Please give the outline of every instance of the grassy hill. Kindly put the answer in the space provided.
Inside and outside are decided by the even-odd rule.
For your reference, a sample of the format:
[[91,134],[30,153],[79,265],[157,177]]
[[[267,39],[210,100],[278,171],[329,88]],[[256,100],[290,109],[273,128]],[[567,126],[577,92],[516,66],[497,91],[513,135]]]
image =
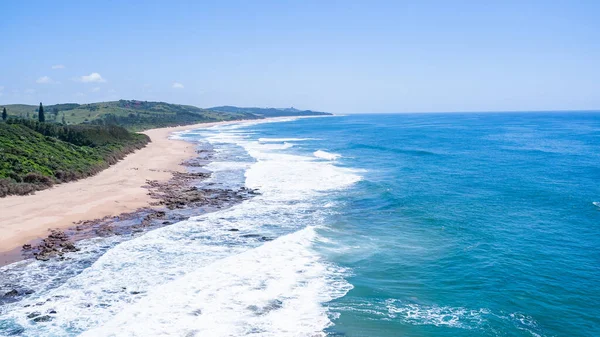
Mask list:
[[115,163],[129,153],[145,146],[150,140],[146,135],[133,133],[114,125],[101,126],[97,125],[83,125],[65,126],[49,123],[39,123],[35,121],[13,119],[6,123],[0,121],[0,197],[12,194],[24,195],[52,186],[53,184],[75,180],[92,175]]
[[[117,124],[130,130],[137,131],[152,128],[208,122],[247,119],[257,119],[269,117],[294,116],[307,116],[332,115],[328,113],[308,110],[300,110],[292,108],[249,108],[230,106],[222,106],[205,109],[192,106],[172,104],[163,102],[153,102],[130,100],[121,100],[117,101],[82,104],[73,103],[50,105],[45,106],[46,118],[49,122],[65,123],[69,125],[80,124]],[[13,104],[6,106],[9,117],[14,117],[26,119],[36,119],[38,106],[34,105]]]
[[[248,112],[220,111],[215,111],[208,109],[203,109],[192,106],[172,104],[161,102],[153,102],[130,100],[120,100],[118,101],[83,104],[70,103],[44,106],[47,121],[54,122],[64,122],[68,125],[79,124],[117,124],[131,130],[138,131],[150,128],[209,122],[245,119],[256,119],[261,117]],[[6,106],[9,117],[37,119],[38,106],[30,105],[15,104]]]
[[230,106],[220,106],[218,107],[209,108],[208,110],[229,113],[247,113],[252,114],[263,117],[271,117],[294,116],[310,116],[329,115],[333,115],[330,113],[307,110],[300,110],[292,108],[261,108],[253,107],[249,108]]

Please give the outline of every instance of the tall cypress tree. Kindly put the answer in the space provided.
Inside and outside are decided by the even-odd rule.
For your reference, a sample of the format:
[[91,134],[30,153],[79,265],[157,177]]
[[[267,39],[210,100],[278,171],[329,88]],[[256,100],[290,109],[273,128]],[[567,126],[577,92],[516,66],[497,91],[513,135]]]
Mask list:
[[40,103],[38,114],[39,122],[45,122],[45,118],[43,106],[41,102]]
[[2,113],[2,120],[6,121],[8,117],[6,108],[4,106]]

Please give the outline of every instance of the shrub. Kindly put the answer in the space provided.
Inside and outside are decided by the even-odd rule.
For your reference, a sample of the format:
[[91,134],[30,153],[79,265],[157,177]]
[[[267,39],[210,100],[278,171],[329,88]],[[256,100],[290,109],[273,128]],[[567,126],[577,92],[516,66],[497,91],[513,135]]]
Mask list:
[[23,177],[23,182],[27,183],[40,185],[44,185],[49,187],[53,185],[53,182],[51,178],[37,173],[29,173]]
[[12,194],[27,194],[50,187],[55,183],[67,182],[87,177],[95,174],[117,162],[128,154],[143,147],[150,141],[146,135],[132,133],[120,127],[112,125],[82,125],[66,126],[50,123],[42,123],[32,120],[9,119],[6,123],[0,123],[0,197]]

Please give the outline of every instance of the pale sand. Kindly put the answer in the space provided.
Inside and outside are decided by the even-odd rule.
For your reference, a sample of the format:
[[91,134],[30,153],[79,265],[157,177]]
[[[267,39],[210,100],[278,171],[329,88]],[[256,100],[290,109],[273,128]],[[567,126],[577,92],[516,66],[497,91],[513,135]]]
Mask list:
[[148,191],[144,186],[147,180],[166,181],[172,177],[172,172],[185,170],[181,163],[195,154],[195,145],[189,142],[167,139],[172,132],[213,126],[228,123],[239,123],[240,121],[233,122],[209,123],[167,128],[154,129],[144,132],[153,140],[146,147],[131,154],[121,161],[94,176],[78,181],[57,185],[50,189],[37,192],[33,195],[0,198],[0,253],[10,251],[30,241],[47,235],[50,228],[65,228],[73,226],[74,221],[91,220],[133,211],[150,205],[151,198],[147,195]]

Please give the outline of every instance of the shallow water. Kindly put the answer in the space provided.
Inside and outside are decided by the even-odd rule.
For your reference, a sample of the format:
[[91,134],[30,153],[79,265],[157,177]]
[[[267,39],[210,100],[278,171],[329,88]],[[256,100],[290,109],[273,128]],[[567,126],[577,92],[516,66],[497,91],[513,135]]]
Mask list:
[[[214,172],[206,184],[235,189],[244,186],[258,189],[262,194],[228,209],[200,215],[128,240],[115,237],[82,241],[83,253],[74,253],[67,269],[59,262],[26,261],[1,268],[2,276],[34,293],[17,302],[0,304],[0,335],[41,336],[323,336],[600,336],[600,207],[600,159],[600,114],[589,113],[557,114],[472,114],[366,115],[293,119],[276,123],[258,122],[182,132],[177,137],[209,144],[216,150],[214,161],[205,168]],[[52,317],[49,322],[35,322],[32,313]],[[48,270],[62,270],[50,276]]]

